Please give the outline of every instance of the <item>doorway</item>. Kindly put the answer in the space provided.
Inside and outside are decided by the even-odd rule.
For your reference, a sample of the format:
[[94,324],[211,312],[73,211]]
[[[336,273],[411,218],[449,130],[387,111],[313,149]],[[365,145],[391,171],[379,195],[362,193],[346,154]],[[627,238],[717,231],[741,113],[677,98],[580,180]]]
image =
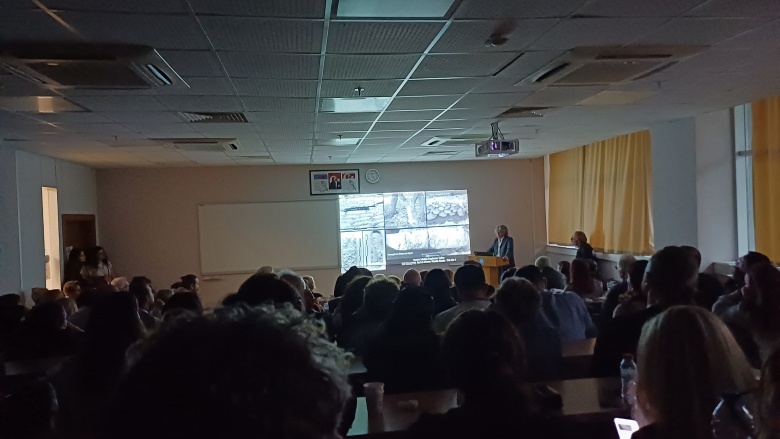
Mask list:
[[46,287],[49,289],[59,289],[61,284],[61,268],[59,215],[57,195],[57,188],[51,187],[42,187],[43,232],[44,236],[44,254],[46,281]]
[[89,214],[62,214],[62,228],[63,246],[67,253],[69,249],[73,247],[83,249],[87,249],[96,245],[96,219],[95,215]]

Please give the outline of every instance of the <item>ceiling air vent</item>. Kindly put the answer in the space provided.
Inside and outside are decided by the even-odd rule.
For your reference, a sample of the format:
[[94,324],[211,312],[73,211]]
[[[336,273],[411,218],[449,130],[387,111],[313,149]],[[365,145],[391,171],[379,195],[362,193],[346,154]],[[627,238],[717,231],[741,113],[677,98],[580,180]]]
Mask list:
[[509,109],[497,116],[499,118],[529,118],[544,117],[544,111],[549,109],[553,107],[514,107]]
[[624,47],[586,47],[574,49],[564,55],[559,59],[548,65],[516,84],[517,85],[582,86],[589,85],[608,85],[632,81],[652,75],[680,61],[695,55],[702,51],[705,47],[685,46],[628,46]]
[[136,45],[65,44],[11,43],[0,45],[0,65],[8,72],[39,85],[54,89],[82,88],[105,89],[142,89],[160,87],[189,87],[153,47]]
[[249,123],[246,117],[243,113],[237,112],[181,112],[179,113],[187,122],[194,123]]
[[457,154],[457,151],[431,151],[426,153],[422,155],[424,156],[451,156]]
[[211,138],[158,138],[149,140],[158,141],[166,147],[178,150],[197,152],[211,152],[234,151],[241,149],[240,144],[237,139]]

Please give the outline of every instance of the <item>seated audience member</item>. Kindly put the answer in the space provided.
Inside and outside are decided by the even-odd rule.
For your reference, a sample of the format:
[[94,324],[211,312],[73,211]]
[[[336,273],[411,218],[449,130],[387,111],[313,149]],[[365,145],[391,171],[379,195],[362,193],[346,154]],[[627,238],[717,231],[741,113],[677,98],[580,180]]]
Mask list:
[[110,284],[114,287],[115,287],[117,291],[122,292],[128,292],[129,290],[129,281],[124,277],[117,277],[112,280]]
[[392,282],[384,278],[375,278],[368,282],[364,289],[363,305],[355,313],[355,323],[350,332],[352,336],[347,340],[341,343],[341,346],[362,355],[368,346],[378,334],[385,321],[391,312],[393,303],[397,296],[399,291],[398,287]]
[[261,267],[257,270],[256,274],[270,274],[274,272],[273,267],[266,265]]
[[199,292],[199,283],[200,285],[199,279],[196,275],[192,274],[188,274],[181,277],[180,287],[190,292],[197,293]]
[[454,271],[448,268],[446,269],[444,269],[444,271],[448,278],[449,282],[451,286],[454,285]]
[[452,297],[450,289],[451,285],[445,272],[441,269],[433,269],[429,271],[423,284],[424,289],[432,296],[434,303],[433,316],[434,316],[457,305]]
[[529,281],[540,293],[542,300],[542,309],[546,317],[557,329],[562,342],[596,337],[596,329],[585,305],[581,298],[573,292],[557,290],[549,292],[546,288],[546,281],[537,267],[533,265],[527,265],[517,270],[516,277]]
[[434,317],[433,327],[437,334],[443,334],[451,323],[461,314],[470,310],[486,310],[490,305],[490,291],[486,283],[484,273],[482,269],[474,265],[464,265],[457,270],[455,274],[455,284],[460,301],[456,306],[448,310],[438,314]]
[[752,364],[757,367],[767,358],[771,350],[780,339],[780,272],[771,264],[765,263],[753,265],[749,268],[745,277],[745,286],[741,289],[743,297],[739,303],[723,309],[720,316],[732,332]]
[[335,313],[341,302],[345,293],[347,285],[356,277],[361,276],[373,277],[373,275],[368,269],[352,266],[343,274],[338,277],[334,287],[334,298],[328,302],[329,313]]
[[532,283],[527,280],[518,278],[511,278],[501,283],[495,296],[495,304],[490,307],[500,312],[508,318],[515,326],[522,337],[528,362],[528,375],[538,381],[553,376],[560,368],[562,353],[561,339],[556,328],[547,318],[542,311],[542,301],[541,294]]
[[217,309],[214,314],[183,323],[158,335],[147,344],[141,357],[126,375],[113,401],[106,409],[101,439],[240,438],[244,437],[314,439],[335,437],[340,417],[350,393],[347,377],[349,357],[326,340],[322,324],[289,308],[263,306],[255,310],[236,308]]
[[[469,265],[478,266],[476,267],[482,268],[482,264],[478,261],[468,259],[464,261],[462,265],[464,266]],[[454,282],[454,275],[453,277],[453,284]]]
[[[717,278],[710,274],[700,272],[698,276],[696,291],[694,298],[696,304],[705,308],[711,310],[714,304],[723,293],[723,286]],[[690,253],[696,261],[700,271],[701,267],[702,257],[700,252],[697,248],[690,246],[680,246]]]
[[500,282],[502,282],[509,278],[514,277],[515,274],[517,270],[516,267],[510,267],[503,271],[500,276]]
[[60,438],[56,430],[56,416],[58,408],[57,396],[54,387],[45,379],[26,379],[14,385],[12,391],[4,395],[0,405],[0,436],[4,439],[56,439]]
[[570,281],[570,277],[571,263],[567,261],[560,261],[558,264],[558,271],[563,275],[566,280],[567,285]]
[[77,282],[82,288],[86,288],[86,281],[82,274],[86,257],[84,250],[79,248],[74,247],[70,251],[63,270],[63,283],[72,282]]
[[69,324],[73,325],[83,330],[87,326],[92,307],[93,307],[98,300],[106,293],[99,292],[94,290],[87,290],[80,294],[76,302],[78,309],[76,312],[67,318]]
[[39,287],[32,287],[30,296],[34,306],[48,302],[51,302],[51,295],[48,289]]
[[196,293],[186,291],[173,294],[163,307],[162,312],[163,320],[166,321],[183,315],[188,316],[201,316],[203,313],[203,308],[202,303],[199,297]]
[[321,309],[316,302],[316,300],[310,290],[307,289],[306,284],[302,277],[296,273],[290,270],[282,270],[277,273],[280,279],[290,284],[300,297],[303,305],[302,312],[312,313],[321,311]]
[[622,295],[626,293],[631,289],[628,280],[630,268],[636,261],[635,257],[630,255],[621,255],[617,265],[618,273],[619,271],[620,282],[615,285],[608,291],[604,302],[602,306],[603,323],[609,322],[613,316],[615,308],[618,306],[619,302],[618,298]]
[[316,295],[317,291],[315,281],[313,277],[309,275],[306,275],[302,276],[302,280],[303,279],[307,289],[309,289],[312,293]]
[[417,286],[421,286],[423,284],[428,273],[428,270],[422,270],[419,272],[420,276],[420,284]]
[[769,355],[767,359],[763,364],[761,369],[760,386],[757,397],[757,411],[756,422],[757,420],[756,437],[759,439],[776,439],[780,434],[780,424],[778,414],[780,414],[780,348],[775,348]]
[[162,317],[162,310],[165,304],[173,295],[173,291],[169,289],[164,289],[162,290],[158,290],[154,295],[154,300],[151,312],[154,317],[158,319]]
[[367,369],[368,380],[384,382],[386,392],[408,392],[441,387],[445,382],[444,372],[440,356],[440,340],[431,327],[431,311],[434,305],[433,299],[420,287],[408,287],[401,291],[393,304],[391,312],[376,338],[367,347],[363,362]]
[[95,437],[97,423],[104,405],[115,390],[126,369],[126,353],[129,347],[141,339],[144,335],[143,325],[139,318],[136,299],[129,293],[120,292],[102,297],[93,307],[85,333],[83,348],[77,356],[65,362],[55,377],[54,381],[60,407],[59,412],[58,425],[62,438],[88,438]]
[[0,360],[4,362],[31,360],[70,356],[79,351],[82,333],[68,325],[65,315],[65,311],[61,305],[55,302],[39,304],[30,310],[16,330],[10,337],[4,351],[0,356]]
[[398,276],[392,275],[390,275],[386,278],[396,284],[399,288],[400,289],[402,285],[402,281]]
[[712,310],[715,314],[720,316],[727,310],[741,301],[744,297],[743,288],[745,284],[745,277],[747,272],[753,266],[766,263],[771,264],[771,260],[766,256],[760,253],[751,251],[737,260],[734,272],[734,283],[738,286],[736,290],[720,297],[713,306]]
[[593,249],[591,245],[587,241],[587,237],[585,233],[581,231],[575,231],[572,236],[571,239],[572,244],[577,248],[575,259],[596,260],[595,254]]
[[151,331],[155,329],[157,325],[157,320],[152,314],[154,303],[154,299],[153,290],[151,286],[151,281],[145,277],[134,277],[130,283],[130,288],[129,292],[135,297],[138,305],[138,313],[146,331]]
[[534,265],[540,270],[546,281],[547,287],[549,289],[557,289],[561,290],[565,289],[567,283],[566,277],[560,272],[552,268],[550,259],[546,256],[539,256],[536,260]]
[[637,344],[644,324],[667,308],[676,305],[688,305],[692,303],[698,271],[695,260],[687,251],[675,246],[668,246],[655,253],[650,260],[646,270],[645,278],[648,307],[641,311],[625,316],[615,318],[608,323],[598,337],[594,349],[594,376],[614,376],[619,374],[619,364],[624,353],[636,353]]
[[255,307],[269,302],[279,306],[285,303],[290,303],[296,310],[303,311],[303,304],[300,296],[290,284],[280,279],[277,275],[273,274],[254,274],[244,281],[234,296],[235,303],[243,303],[251,307]]
[[62,290],[65,297],[77,301],[82,291],[81,286],[77,281],[69,281],[64,283]]
[[408,269],[404,274],[402,282],[402,288],[409,286],[413,286],[418,287],[422,285],[422,278],[420,272],[414,269]]
[[590,264],[588,260],[580,259],[575,259],[571,264],[570,283],[566,286],[565,291],[570,291],[574,292],[584,299],[593,299],[602,295],[603,289],[601,281],[594,278],[590,268]]
[[618,305],[613,312],[613,317],[628,315],[644,310],[647,306],[647,295],[643,290],[643,282],[644,276],[648,263],[645,259],[634,262],[631,266],[629,273],[628,280],[630,287],[629,291],[620,296]]
[[22,297],[17,294],[5,294],[0,297],[0,354],[3,351],[9,339],[17,329],[21,323],[26,313],[26,309],[22,304]]
[[348,284],[341,302],[334,315],[333,323],[337,334],[337,339],[339,346],[345,346],[349,347],[354,346],[352,340],[356,333],[357,318],[355,314],[363,305],[365,290],[366,285],[373,279],[367,276],[358,276]]
[[635,439],[669,439],[712,438],[712,413],[719,402],[722,393],[729,391],[741,392],[754,389],[756,383],[752,370],[727,328],[710,311],[694,306],[676,306],[668,309],[648,322],[643,328],[638,348],[638,359],[635,409],[642,428],[631,437]]
[[[524,381],[524,366],[526,361],[521,338],[514,326],[499,312],[472,310],[461,314],[447,330],[442,345],[442,357],[452,383],[459,391],[463,398],[463,404],[443,414],[424,414],[408,429],[408,438],[561,438],[559,422],[538,420],[532,415]],[[456,274],[457,284],[460,268]]]
[[95,288],[99,288],[110,284],[115,276],[112,266],[103,247],[95,246],[90,249],[86,253],[86,257],[83,268],[81,273],[85,280],[88,287]]
[[78,308],[76,304],[75,300],[65,297],[61,297],[54,302],[61,305],[65,311],[66,316],[66,320],[78,311]]

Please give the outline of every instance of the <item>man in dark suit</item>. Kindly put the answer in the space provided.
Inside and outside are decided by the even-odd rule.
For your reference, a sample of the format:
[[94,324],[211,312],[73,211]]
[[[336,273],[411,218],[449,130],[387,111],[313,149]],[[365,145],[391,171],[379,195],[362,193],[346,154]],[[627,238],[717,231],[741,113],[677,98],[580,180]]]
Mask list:
[[509,259],[508,260],[510,265],[502,267],[502,271],[515,266],[513,249],[514,249],[513,239],[508,236],[508,229],[506,225],[499,225],[495,231],[497,237],[491,247],[487,251],[490,255]]

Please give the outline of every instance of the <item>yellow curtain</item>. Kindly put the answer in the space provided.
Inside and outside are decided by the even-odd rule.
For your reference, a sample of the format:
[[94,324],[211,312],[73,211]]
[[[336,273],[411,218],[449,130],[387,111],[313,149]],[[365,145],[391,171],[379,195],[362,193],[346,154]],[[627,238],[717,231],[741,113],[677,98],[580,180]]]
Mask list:
[[756,251],[763,253],[774,261],[780,261],[780,203],[780,97],[775,97],[752,103],[752,154],[754,228]]
[[590,244],[597,250],[612,253],[652,254],[653,250],[651,148],[650,131],[642,131],[598,142],[572,150],[550,155],[549,166],[549,180],[548,235],[550,243],[569,245],[572,232],[582,230],[588,235]]

